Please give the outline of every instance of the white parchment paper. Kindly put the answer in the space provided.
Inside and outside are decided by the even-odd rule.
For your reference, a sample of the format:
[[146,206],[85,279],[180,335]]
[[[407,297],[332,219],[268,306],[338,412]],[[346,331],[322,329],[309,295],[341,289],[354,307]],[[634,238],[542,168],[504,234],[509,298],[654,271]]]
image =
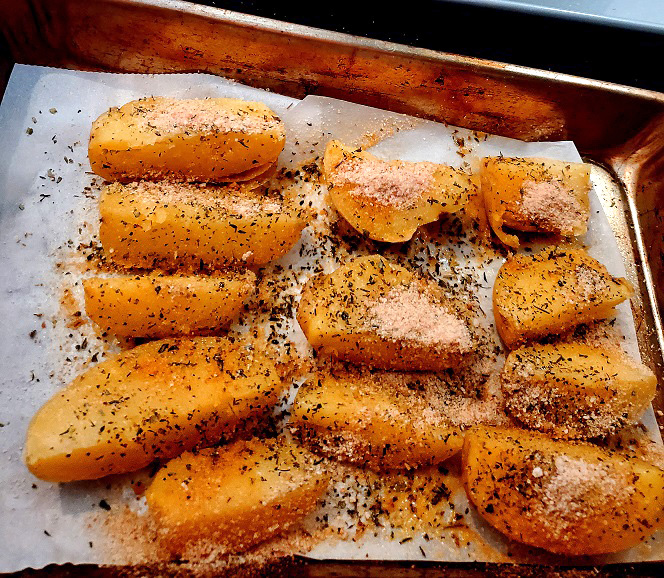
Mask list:
[[[572,161],[580,160],[573,143],[524,143],[500,137],[476,140],[470,131],[322,97],[309,97],[299,101],[208,75],[124,75],[82,72],[16,65],[0,108],[0,320],[0,573],[55,563],[117,563],[92,538],[88,514],[98,510],[100,502],[108,497],[108,481],[62,485],[45,483],[31,476],[22,462],[22,447],[29,420],[45,400],[66,383],[61,366],[67,355],[69,329],[61,326],[42,326],[59,315],[61,275],[55,268],[56,258],[80,232],[83,216],[84,190],[92,180],[87,159],[87,141],[92,121],[109,108],[148,95],[189,98],[231,97],[263,101],[285,120],[288,138],[280,163],[296,165],[321,154],[328,140],[335,137],[349,144],[362,144],[371,133],[380,141],[371,151],[381,157],[418,161],[427,160],[458,166],[492,154],[546,157]],[[325,542],[310,554],[321,558],[422,559],[418,539],[404,544],[372,536],[358,542]],[[603,213],[597,195],[592,194],[590,230],[586,238],[590,254],[602,261],[615,276],[626,273],[611,228]],[[428,543],[429,560],[484,560],[487,556],[473,547],[462,549]],[[625,345],[633,356],[638,357],[635,329],[628,303],[619,307],[618,322],[626,337]],[[607,560],[664,559],[661,531],[656,541],[660,548],[637,548]],[[500,550],[502,538],[473,518],[490,543]],[[501,263],[497,260],[492,266],[474,272],[479,278],[484,272],[490,288]],[[464,138],[468,153],[462,158],[454,138]],[[297,261],[299,245],[283,261]],[[490,289],[478,297],[490,306]],[[645,416],[655,436],[654,416]],[[135,496],[127,488],[127,500]],[[483,306],[489,317],[492,307]],[[464,265],[473,271],[472,261]],[[306,230],[301,243],[307,242]]]

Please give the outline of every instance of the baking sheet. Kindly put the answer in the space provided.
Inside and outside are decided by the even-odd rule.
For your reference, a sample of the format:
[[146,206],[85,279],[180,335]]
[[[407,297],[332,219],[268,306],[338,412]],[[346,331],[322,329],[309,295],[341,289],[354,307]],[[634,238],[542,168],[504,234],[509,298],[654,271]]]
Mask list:
[[[89,526],[102,501],[114,507],[123,501],[142,507],[129,485],[106,481],[54,485],[34,479],[23,465],[21,453],[26,429],[32,415],[49,396],[79,372],[94,351],[115,347],[98,339],[89,326],[70,327],[63,323],[62,286],[70,287],[77,270],[77,246],[92,239],[97,207],[94,194],[85,191],[96,178],[88,172],[87,141],[92,121],[110,107],[147,95],[191,98],[223,96],[263,101],[286,121],[288,140],[280,164],[296,166],[320,153],[332,137],[349,144],[366,144],[368,134],[378,143],[371,151],[379,156],[417,161],[426,160],[460,166],[491,154],[549,157],[572,161],[580,160],[573,143],[525,143],[499,137],[487,138],[465,130],[323,97],[309,97],[299,101],[208,75],[122,75],[71,71],[16,65],[0,108],[0,130],[3,140],[0,169],[0,312],[5,325],[0,335],[0,537],[0,573],[52,563],[123,563],[122,554],[105,549],[102,534]],[[318,558],[423,559],[418,539],[403,543],[370,534],[356,541],[325,541],[309,553]],[[459,547],[451,543],[426,544],[428,560],[496,560],[506,551],[506,542],[471,514],[469,524],[475,525],[490,548]],[[591,227],[586,239],[590,254],[601,260],[615,276],[625,273],[618,248],[596,194],[591,195]],[[465,254],[458,265],[443,264],[450,274],[487,275],[486,290],[478,295],[490,324],[490,289],[501,261],[479,265]],[[656,540],[602,561],[664,559],[664,541],[661,530]],[[625,336],[625,349],[638,358],[634,325],[628,303],[619,306],[618,323]],[[296,266],[304,259],[320,262],[327,271],[336,264],[323,255],[300,256],[300,247],[312,240],[312,234],[305,229],[301,242],[280,262]],[[306,348],[296,323],[291,326],[292,337]],[[310,192],[319,207],[324,202],[321,192]],[[657,435],[653,415],[647,415],[650,431]],[[305,269],[299,268],[298,282],[306,280]],[[460,154],[459,139],[464,139],[464,157]],[[309,229],[322,224],[322,216]]]

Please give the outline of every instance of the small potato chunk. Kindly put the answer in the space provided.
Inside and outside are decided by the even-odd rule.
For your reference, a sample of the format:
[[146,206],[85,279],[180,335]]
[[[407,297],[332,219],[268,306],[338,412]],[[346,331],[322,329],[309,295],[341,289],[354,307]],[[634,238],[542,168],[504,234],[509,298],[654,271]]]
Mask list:
[[631,296],[634,290],[626,279],[611,276],[604,266],[580,249],[559,250],[548,248],[535,255],[516,255],[506,261],[498,272],[493,291],[493,303],[497,329],[506,346],[511,349],[530,339],[542,338],[550,334],[559,334],[578,325],[611,316],[614,307]]
[[210,276],[187,275],[173,276],[158,274],[85,279],[83,283],[85,295],[86,312],[102,331],[126,338],[140,337],[159,338],[197,334],[208,334],[227,328],[239,315],[244,304],[255,291],[257,278],[251,270],[240,273],[221,273]]
[[107,180],[171,179],[188,181],[221,182],[250,180],[267,171],[276,161],[284,147],[285,131],[282,121],[262,103],[222,98],[200,99],[178,99],[155,97],[130,102],[119,108],[112,108],[93,123],[89,144],[89,158],[92,170]]
[[166,543],[172,552],[182,554],[190,546],[200,553],[221,545],[237,553],[286,530],[316,507],[317,501],[327,489],[329,479],[323,469],[314,465],[311,453],[282,438],[275,440],[261,440],[237,441],[228,446],[203,450],[198,453],[186,453],[168,463],[157,475],[145,494],[149,509],[160,526]]
[[189,264],[198,265],[200,261],[216,268],[235,263],[262,265],[287,253],[297,241],[305,224],[296,210],[286,201],[281,201],[255,190],[174,183],[166,181],[155,183],[143,181],[126,185],[114,183],[106,187],[102,193],[100,204],[101,217],[100,238],[106,256],[116,263],[129,267],[149,268],[161,265],[174,266]]
[[589,438],[608,435],[625,425],[635,423],[656,395],[657,377],[644,365],[634,362],[619,350],[607,350],[576,343],[551,345],[535,345],[510,352],[500,376],[508,411],[526,427],[547,433],[559,438]]
[[380,256],[353,258],[330,275],[320,274],[309,280],[303,290],[297,313],[297,319],[311,345],[324,354],[356,363],[379,368],[413,370],[443,370],[459,364],[463,358],[473,351],[475,338],[471,329],[472,321],[467,306],[447,299],[440,288],[433,282],[424,280],[405,268],[391,264]]
[[566,236],[582,235],[586,232],[589,215],[590,165],[546,159],[528,158],[489,157],[483,160],[480,171],[480,183],[491,227],[502,242],[513,248],[520,246],[518,237],[504,231],[503,226],[526,232],[551,233]]
[[454,380],[445,374],[436,374],[384,372],[344,372],[337,374],[322,374],[299,389],[291,414],[291,425],[295,427],[306,444],[318,453],[374,469],[410,469],[441,462],[461,451],[465,429],[479,423],[497,423],[502,421],[497,402],[489,395],[480,398],[463,393]]
[[26,464],[34,475],[47,481],[60,482],[99,478],[110,474],[128,472],[142,468],[154,460],[173,457],[200,444],[214,444],[224,435],[231,434],[247,422],[263,416],[275,406],[286,389],[270,360],[263,355],[222,338],[206,337],[189,339],[155,341],[122,353],[89,369],[45,403],[33,418],[28,430],[25,449]]
[[514,540],[559,554],[570,555],[595,555],[615,552],[634,546],[654,533],[664,521],[664,470],[628,455],[611,452],[590,444],[551,440],[543,434],[505,428],[477,427],[467,433],[463,450],[463,478],[467,493],[479,512],[491,525]]
[[443,212],[452,213],[463,208],[477,189],[470,175],[448,166],[429,162],[383,161],[369,153],[333,140],[326,147],[323,164],[323,169],[333,204],[342,216],[357,230],[374,240],[390,242],[408,241],[420,226],[437,220]]

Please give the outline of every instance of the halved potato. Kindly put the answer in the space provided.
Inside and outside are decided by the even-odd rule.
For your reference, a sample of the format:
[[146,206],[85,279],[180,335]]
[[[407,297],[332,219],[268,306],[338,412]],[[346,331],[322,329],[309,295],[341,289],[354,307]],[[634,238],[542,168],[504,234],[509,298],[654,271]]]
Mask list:
[[664,521],[664,470],[628,455],[609,452],[591,444],[551,440],[543,434],[514,429],[484,427],[480,426],[467,432],[463,450],[463,479],[468,495],[480,514],[493,526],[514,540],[559,554],[572,555],[594,555],[614,552],[634,546],[655,532]]
[[333,140],[328,143],[324,156],[323,169],[333,204],[342,216],[357,230],[375,240],[391,242],[402,242],[411,239],[418,227],[437,220],[443,212],[452,213],[463,208],[477,188],[469,174],[445,165],[428,162],[384,161],[369,153]]
[[222,545],[237,553],[284,531],[315,508],[317,501],[326,490],[329,478],[322,467],[314,465],[313,456],[292,442],[282,439],[238,441],[227,446],[202,450],[198,453],[186,453],[171,461],[159,472],[146,492],[148,507],[160,527],[164,542],[174,553],[184,553],[188,547],[194,547],[199,554],[208,548],[214,551],[216,546]]
[[513,348],[529,339],[541,338],[551,334],[559,334],[580,324],[610,316],[615,306],[630,297],[634,292],[627,279],[612,277],[603,265],[580,249],[560,249],[548,248],[535,255],[516,255],[508,259],[499,270],[493,289],[493,303],[497,330],[508,348]]
[[101,219],[100,238],[105,253],[110,260],[125,266],[150,268],[160,264],[175,266],[202,262],[215,267],[236,263],[262,265],[287,253],[297,241],[305,224],[299,213],[291,203],[267,196],[261,190],[248,190],[234,186],[218,187],[164,181],[155,183],[144,181],[125,185],[114,183],[103,189],[100,202]]
[[475,339],[472,329],[472,320],[467,305],[450,301],[433,281],[426,281],[407,269],[390,263],[379,255],[351,259],[331,274],[319,274],[308,281],[303,290],[297,313],[297,319],[311,345],[322,353],[334,357],[379,368],[414,370],[443,370],[459,364],[474,348]]
[[275,406],[286,389],[271,361],[264,355],[222,338],[207,337],[187,339],[155,341],[122,353],[89,369],[45,403],[33,418],[28,429],[25,450],[26,465],[34,475],[44,480],[58,482],[99,478],[110,474],[132,471],[145,466],[154,460],[173,457],[200,444],[211,444],[241,428],[247,421],[261,417]]
[[285,132],[283,123],[269,108],[262,103],[223,98],[197,99],[180,99],[153,97],[129,102],[119,108],[112,108],[93,123],[89,144],[89,158],[92,170],[107,180],[170,179],[190,181],[217,182],[249,180],[268,170],[276,161],[284,146]]
[[536,345],[515,350],[509,354],[501,374],[502,386],[508,411],[525,426],[563,438],[586,438],[608,435],[624,425],[636,422],[655,396],[657,385],[656,376],[644,365],[634,362],[619,350],[608,350],[577,343],[563,343],[554,345]]
[[157,274],[84,279],[84,285],[86,313],[103,331],[122,337],[143,337],[158,338],[196,334],[207,334],[227,328],[230,323],[239,316],[243,306],[256,289],[256,275],[249,270],[241,273],[227,272],[210,276],[188,275],[173,276]]
[[539,158],[491,157],[483,160],[480,170],[481,191],[484,198],[491,227],[502,242],[511,247],[519,247],[519,238],[504,231],[503,226],[522,231],[559,234],[565,236],[581,235],[586,232],[589,215],[590,165]]
[[429,464],[438,464],[461,450],[465,429],[480,423],[499,423],[503,421],[502,407],[486,392],[480,398],[473,387],[473,394],[466,393],[452,376],[444,374],[428,374],[385,372],[345,372],[335,373],[322,373],[299,389],[291,413],[291,422],[307,445],[319,453],[375,469],[410,469]]

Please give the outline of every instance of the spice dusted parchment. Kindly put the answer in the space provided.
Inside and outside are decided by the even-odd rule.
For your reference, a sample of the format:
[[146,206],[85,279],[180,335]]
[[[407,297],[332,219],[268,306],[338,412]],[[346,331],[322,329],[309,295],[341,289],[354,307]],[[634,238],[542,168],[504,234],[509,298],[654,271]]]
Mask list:
[[[102,180],[88,172],[87,141],[92,121],[107,109],[144,96],[155,95],[179,98],[230,97],[260,100],[272,108],[286,123],[287,145],[280,159],[281,166],[294,172],[305,163],[296,185],[304,203],[311,207],[312,220],[292,252],[265,270],[265,291],[273,291],[285,305],[278,326],[263,315],[267,337],[292,340],[301,356],[310,351],[292,315],[302,284],[317,271],[331,271],[348,255],[379,250],[354,236],[340,248],[335,238],[343,224],[327,204],[324,187],[318,183],[311,164],[332,137],[350,145],[372,145],[371,152],[380,158],[474,166],[483,155],[532,156],[581,161],[573,143],[522,143],[323,97],[307,97],[302,102],[207,75],[122,75],[58,70],[16,65],[0,108],[0,126],[4,141],[0,158],[0,259],[2,266],[0,312],[6,325],[0,336],[0,487],[0,573],[55,563],[122,563],[133,558],[125,550],[109,547],[101,520],[128,506],[138,519],[146,513],[141,495],[150,471],[92,482],[55,485],[32,478],[22,462],[22,447],[29,419],[43,402],[90,363],[98,362],[121,345],[98,335],[80,307],[80,279],[92,273],[89,258],[97,247],[95,233],[98,222],[97,197]],[[406,536],[386,527],[357,532],[358,525],[369,526],[370,511],[362,509],[371,480],[354,489],[355,478],[341,467],[325,504],[305,521],[304,528],[316,532],[323,517],[334,526],[336,537],[328,537],[302,552],[316,558],[416,560],[495,560],[508,559],[560,563],[558,559],[515,547],[485,525],[469,506],[451,468],[448,489],[426,487],[426,479],[409,481],[422,484],[421,494],[440,504],[455,504],[446,509],[439,538],[422,535]],[[478,254],[456,234],[433,239],[419,237],[410,245],[408,261],[436,279],[462,279],[484,312],[483,325],[492,327],[491,287],[503,257]],[[584,240],[590,254],[605,264],[614,276],[626,273],[613,233],[593,191],[589,231]],[[664,559],[664,539],[661,532],[648,543],[618,555],[603,558],[601,562]],[[638,359],[635,329],[628,303],[618,307],[617,331],[624,336],[623,347]],[[658,434],[652,413],[644,419],[653,436]],[[241,332],[253,321],[247,316],[231,330]],[[392,519],[405,527],[409,522],[405,513]],[[383,483],[380,491],[389,495],[392,485]]]

